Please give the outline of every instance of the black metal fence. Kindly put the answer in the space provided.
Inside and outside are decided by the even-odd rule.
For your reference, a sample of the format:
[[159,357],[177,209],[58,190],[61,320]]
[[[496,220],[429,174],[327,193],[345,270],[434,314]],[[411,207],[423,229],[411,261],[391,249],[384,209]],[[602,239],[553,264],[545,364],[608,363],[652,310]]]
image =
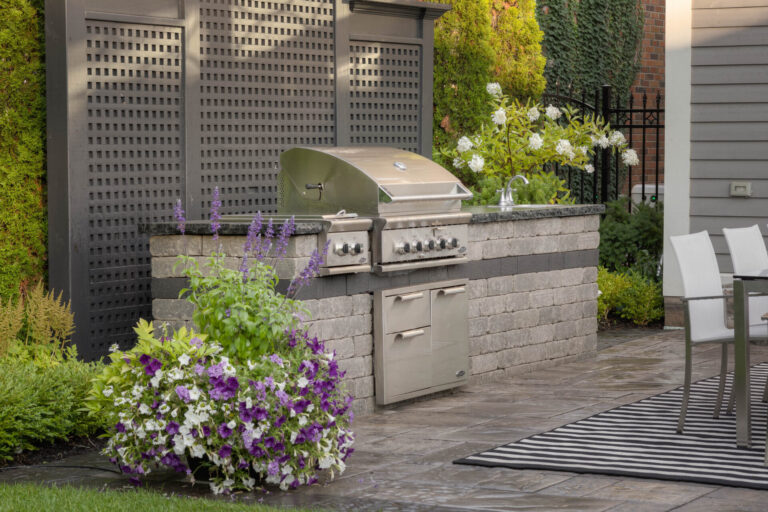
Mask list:
[[544,95],[542,101],[545,105],[552,104],[559,107],[569,105],[581,111],[583,115],[592,114],[600,117],[610,124],[611,129],[623,131],[629,147],[636,151],[639,159],[639,165],[632,167],[624,165],[618,155],[609,148],[595,152],[592,163],[595,171],[592,175],[574,167],[554,165],[554,169],[561,178],[565,179],[573,197],[577,203],[605,203],[632,193],[633,186],[640,184],[640,200],[644,202],[656,202],[663,193],[663,159],[664,115],[663,99],[660,92],[650,99],[646,91],[641,94],[632,92],[625,98],[614,94],[611,86],[607,85],[589,95],[582,93],[580,97],[574,95],[572,89],[561,95],[559,91]]

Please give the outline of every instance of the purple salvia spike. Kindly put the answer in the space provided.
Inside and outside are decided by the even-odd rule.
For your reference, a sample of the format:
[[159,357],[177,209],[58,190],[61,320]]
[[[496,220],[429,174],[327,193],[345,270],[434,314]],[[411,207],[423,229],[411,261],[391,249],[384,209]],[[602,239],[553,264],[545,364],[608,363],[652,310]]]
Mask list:
[[185,235],[185,228],[186,220],[184,216],[185,213],[182,207],[182,202],[180,198],[178,198],[176,203],[174,207],[174,216],[177,222],[177,228],[181,235]]
[[291,236],[295,230],[295,221],[293,215],[292,217],[282,224],[280,231],[279,236],[275,245],[275,258],[280,259],[286,255],[288,244]]
[[272,240],[274,236],[273,220],[270,218],[266,229],[265,234],[257,255],[257,258],[261,261],[266,257],[271,249],[272,245]]
[[253,250],[257,248],[258,240],[260,233],[262,225],[262,217],[259,211],[254,217],[250,225],[249,226],[246,241],[243,248],[244,253],[247,254]]
[[324,247],[322,253],[318,252],[317,250],[313,251],[308,264],[299,274],[296,278],[293,279],[289,285],[286,295],[290,297],[295,296],[301,288],[309,284],[311,280],[319,274],[319,270],[323,263],[328,250],[329,244],[331,242],[327,242]]
[[219,188],[215,186],[213,193],[210,210],[210,222],[211,230],[213,234],[213,239],[214,241],[218,240],[218,232],[221,227],[219,221],[221,219],[220,210],[222,204],[219,198]]
[[247,251],[243,253],[241,264],[239,270],[243,275],[243,283],[247,283],[249,276],[250,272],[248,260],[248,253]]

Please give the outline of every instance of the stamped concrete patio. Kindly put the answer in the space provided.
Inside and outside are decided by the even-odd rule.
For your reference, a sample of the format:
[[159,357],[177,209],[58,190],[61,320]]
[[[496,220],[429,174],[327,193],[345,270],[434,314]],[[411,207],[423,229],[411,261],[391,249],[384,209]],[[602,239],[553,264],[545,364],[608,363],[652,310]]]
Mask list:
[[[259,500],[269,504],[311,506],[326,510],[359,511],[575,510],[600,511],[714,510],[765,511],[768,492],[690,483],[548,471],[460,466],[451,463],[454,459],[532,435],[680,386],[682,379],[682,331],[625,330],[601,333],[599,354],[588,359],[494,383],[466,387],[457,392],[394,407],[355,421],[356,449],[343,476],[331,483],[288,493],[276,492],[267,495],[239,494],[233,498],[243,501]],[[0,482],[28,481],[121,488],[127,481],[121,476],[92,469],[29,469],[0,472]],[[207,485],[191,486],[167,474],[153,476],[147,486],[170,493],[208,497]],[[694,380],[718,374],[719,346],[701,347],[694,353]],[[104,458],[94,453],[59,461],[58,465],[111,467]],[[752,346],[752,363],[768,360],[768,347]]]

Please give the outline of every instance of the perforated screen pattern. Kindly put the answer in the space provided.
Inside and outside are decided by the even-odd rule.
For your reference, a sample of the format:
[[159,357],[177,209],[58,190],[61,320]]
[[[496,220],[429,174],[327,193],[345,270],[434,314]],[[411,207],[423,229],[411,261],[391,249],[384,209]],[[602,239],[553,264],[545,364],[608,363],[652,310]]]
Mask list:
[[136,224],[171,221],[174,201],[183,195],[181,110],[182,106],[182,65],[181,30],[176,27],[160,27],[100,21],[86,21],[87,99],[87,145],[88,239],[90,339],[92,355],[102,355],[113,342],[127,347],[135,343],[131,328],[140,317],[149,318],[151,314],[150,279],[150,262],[147,236],[138,232]]

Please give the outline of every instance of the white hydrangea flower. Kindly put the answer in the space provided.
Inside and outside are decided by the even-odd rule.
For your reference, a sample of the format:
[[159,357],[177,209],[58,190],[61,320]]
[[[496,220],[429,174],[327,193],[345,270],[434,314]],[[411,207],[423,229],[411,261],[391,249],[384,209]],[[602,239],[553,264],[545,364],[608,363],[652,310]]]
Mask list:
[[558,108],[550,104],[546,109],[545,111],[545,115],[550,118],[550,119],[555,120],[559,119],[561,117],[562,113]]
[[609,138],[609,141],[612,146],[619,146],[625,143],[626,139],[623,133],[617,130],[617,131],[612,132]]
[[108,397],[112,395],[114,391],[114,389],[112,386],[108,386],[104,388],[102,392],[105,397]]
[[584,171],[589,174],[595,173],[594,172],[595,170],[593,165],[592,164],[588,164],[584,167]]
[[588,146],[580,146],[576,149],[580,152],[585,156],[588,154],[589,148]]
[[112,353],[119,351],[119,347],[117,343],[113,343],[109,348],[109,352]]
[[563,155],[573,155],[573,149],[570,141],[564,139],[560,139],[557,143],[555,149],[558,154]]
[[491,95],[495,97],[500,97],[502,94],[502,89],[499,83],[493,82],[495,83],[488,83],[486,87],[486,91]]
[[602,136],[598,138],[592,137],[593,146],[597,146],[601,148],[601,149],[605,149],[609,147],[610,146],[610,142],[608,138],[604,135],[602,135]]
[[537,133],[533,133],[529,139],[528,146],[531,150],[535,151],[539,149],[543,146],[543,138]]
[[634,149],[628,149],[621,153],[622,162],[626,165],[629,166],[634,166],[640,163],[637,153]]
[[458,169],[462,169],[465,165],[465,163],[463,159],[459,157],[455,157],[457,158],[454,158],[453,163],[454,168]]
[[484,166],[484,159],[478,155],[474,155],[468,165],[473,172],[477,173],[481,172]]
[[473,144],[468,137],[465,136],[460,138],[457,144],[457,150],[459,153],[463,153],[473,148]]
[[526,114],[528,118],[531,122],[534,122],[538,120],[540,116],[540,113],[537,107],[531,107],[527,112]]
[[178,358],[179,364],[180,366],[184,366],[188,364],[190,360],[190,356],[187,354],[183,354]]
[[506,112],[503,108],[500,108],[492,114],[492,120],[495,124],[499,125],[503,125],[506,123],[507,119]]

